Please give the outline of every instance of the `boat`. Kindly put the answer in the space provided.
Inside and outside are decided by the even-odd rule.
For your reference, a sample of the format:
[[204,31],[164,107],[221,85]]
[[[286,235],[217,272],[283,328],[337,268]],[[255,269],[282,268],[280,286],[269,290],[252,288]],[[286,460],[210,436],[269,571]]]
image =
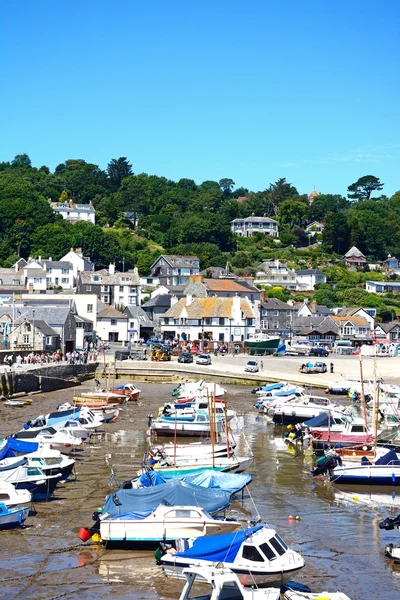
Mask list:
[[333,416],[340,418],[344,413],[339,407],[331,403],[328,398],[316,396],[304,396],[306,397],[290,400],[274,407],[272,419],[275,424],[284,425],[301,423],[314,417],[322,413],[329,413]]
[[325,392],[331,394],[344,395],[348,395],[351,389],[353,389],[360,384],[360,379],[355,378],[351,379],[347,379],[341,380],[335,383],[330,386],[328,386]]
[[351,421],[343,428],[342,432],[313,430],[312,428],[310,432],[312,436],[312,446],[315,452],[322,452],[328,445],[333,448],[340,445],[340,447],[371,446],[373,442],[373,436],[365,422],[365,420],[361,418],[356,418]]
[[227,409],[225,403],[217,400],[212,402],[213,406],[209,406],[207,400],[196,400],[191,399],[187,400],[181,400],[175,403],[171,402],[165,403],[164,406],[159,409],[159,416],[177,416],[177,418],[188,416],[192,416],[197,410],[204,410],[208,412],[211,410],[213,414],[229,421],[236,417],[236,411],[229,409]]
[[18,508],[14,508],[8,509],[4,502],[0,502],[0,529],[6,529],[20,527],[27,518],[30,510],[29,506]]
[[[51,449],[47,446],[43,446],[36,451],[28,454],[24,457],[27,461],[28,467],[39,467],[45,475],[60,475],[62,480],[66,480],[71,474],[75,464],[75,460],[63,455],[59,451]],[[0,460],[0,467],[7,467],[11,468],[13,464],[18,464],[22,458],[20,457],[11,457]]]
[[252,475],[248,474],[230,473],[220,472],[212,470],[205,470],[197,474],[191,475],[182,475],[172,476],[158,471],[150,470],[138,477],[137,483],[137,487],[147,487],[156,486],[165,483],[174,477],[180,477],[182,481],[209,489],[219,489],[228,492],[233,495],[241,491],[252,482]]
[[[173,416],[161,416],[151,422],[150,431],[159,435],[169,436],[167,435],[187,436],[191,437],[196,436],[210,435],[210,418],[207,410],[198,410],[192,415],[180,418]],[[218,432],[222,432],[224,425],[224,419],[218,416],[216,418],[215,427]]]
[[8,437],[0,443],[0,460],[7,458],[28,454],[37,451],[39,448],[39,442],[34,442],[28,441],[15,439],[14,437]]
[[27,490],[23,489],[17,490],[12,483],[0,480],[0,496],[1,500],[9,509],[14,508],[19,508],[24,507],[31,504],[32,499],[32,494]]
[[277,351],[280,344],[280,336],[273,336],[260,332],[256,332],[253,336],[249,337],[249,339],[244,342],[245,346],[249,354],[253,356],[258,355],[262,355],[273,354]]
[[186,457],[167,457],[156,462],[150,454],[146,463],[150,464],[155,469],[161,472],[169,472],[173,469],[180,471],[187,470],[214,469],[239,473],[246,471],[253,461],[253,456],[245,457],[240,457],[235,455],[227,456],[212,456],[202,457],[198,456],[194,458]]
[[305,563],[300,554],[290,549],[280,537],[275,530],[260,524],[252,528],[228,534],[224,534],[207,538],[200,538],[193,540],[181,540],[177,543],[175,552],[168,551],[161,556],[158,561],[163,567],[167,576],[182,578],[184,568],[192,566],[211,566],[216,563],[221,563],[222,567],[231,569],[238,577],[243,586],[283,584],[296,572],[303,568]]
[[124,385],[115,387],[110,390],[111,393],[121,394],[126,396],[129,401],[138,401],[140,396],[141,390],[136,387],[133,383],[129,383]]
[[183,570],[182,574],[186,578],[186,582],[180,596],[179,600],[189,600],[193,599],[194,595],[193,587],[201,584],[203,593],[202,598],[210,600],[280,600],[280,587],[256,588],[248,589],[243,586],[236,574],[229,569],[225,568],[220,568],[216,566],[208,567],[193,566]]
[[82,445],[82,439],[60,432],[53,427],[43,427],[45,428],[31,429],[24,429],[12,435],[16,439],[26,441],[35,441],[41,444],[51,445],[52,448],[60,451],[66,454],[68,454]]
[[196,382],[179,383],[173,390],[172,394],[175,398],[180,399],[192,398],[197,399],[220,398],[226,394],[226,389],[217,383],[206,382],[202,379]]
[[20,400],[12,400],[11,399],[4,401],[4,403],[2,403],[6,406],[17,407],[23,407],[25,404],[25,402]]
[[182,538],[196,538],[202,536],[209,536],[232,532],[240,528],[240,522],[229,520],[215,519],[201,507],[190,505],[177,505],[171,506],[162,504],[153,510],[142,511],[136,510],[117,516],[111,517],[106,513],[100,516],[99,532],[102,542],[106,543],[107,547],[124,547],[155,548],[159,546],[160,542],[170,543]]
[[319,414],[315,417],[303,422],[302,427],[311,431],[342,432],[344,428],[351,419],[346,415],[337,415],[329,413],[324,412]]
[[197,457],[208,458],[213,456],[218,457],[227,456],[232,452],[236,445],[232,440],[229,444],[225,443],[216,443],[213,445],[210,440],[209,440],[187,444],[174,444],[172,443],[154,446],[150,447],[150,452],[157,460],[157,457],[166,459],[195,458]]
[[49,499],[53,494],[57,484],[60,479],[60,475],[55,475],[47,476],[39,467],[29,467],[27,459],[22,456],[19,464],[14,463],[10,469],[6,466],[0,468],[0,481],[5,481],[13,484],[17,490],[21,489],[25,489],[31,492],[33,501],[44,501]]
[[395,451],[392,449],[384,455],[372,462],[367,457],[363,456],[360,463],[343,463],[336,466],[331,473],[330,478],[331,482],[341,484],[368,485],[395,486],[400,485],[400,461]]

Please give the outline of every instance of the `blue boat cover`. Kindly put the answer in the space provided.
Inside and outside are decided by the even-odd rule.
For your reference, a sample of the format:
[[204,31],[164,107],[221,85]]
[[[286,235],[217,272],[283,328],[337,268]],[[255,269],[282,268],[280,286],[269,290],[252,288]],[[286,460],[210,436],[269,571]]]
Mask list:
[[331,415],[327,413],[320,413],[320,414],[311,419],[308,420],[303,423],[304,426],[309,428],[320,427],[327,427],[335,425],[335,422]]
[[132,512],[126,513],[113,517],[113,520],[142,520],[144,519],[151,514],[152,514],[153,510],[146,510],[148,511],[136,512]]
[[65,411],[56,412],[49,414],[46,422],[46,426],[63,426],[67,421],[72,420],[79,420],[80,416],[80,408],[76,408]]
[[173,556],[201,560],[207,560],[211,562],[220,562],[233,563],[242,544],[254,533],[263,528],[261,524],[252,528],[237,532],[212,536],[208,536],[200,538],[196,538],[193,543],[192,547],[184,551],[175,553]]
[[7,438],[6,443],[0,449],[0,460],[17,456],[23,454],[28,454],[37,451],[39,447],[39,443],[35,442],[24,441],[13,438]]
[[216,489],[207,489],[184,482],[177,479],[173,479],[165,483],[153,487],[138,489],[119,489],[115,494],[109,494],[106,498],[103,511],[114,517],[125,513],[136,512],[141,512],[154,509],[161,504],[193,506],[199,506],[203,508],[211,514],[220,512],[228,507],[230,503],[231,493]]
[[280,391],[276,392],[275,396],[282,397],[291,395],[295,394],[296,390],[294,388],[290,390]]
[[205,470],[199,473],[188,475],[170,475],[161,473],[157,471],[150,471],[144,474],[140,478],[140,483],[145,487],[156,486],[166,482],[174,478],[178,478],[187,483],[209,489],[219,489],[233,494],[238,492],[252,482],[252,475],[248,474],[228,473],[218,472],[211,470]]
[[264,391],[270,391],[282,388],[284,384],[282,383],[272,383],[274,384],[265,385],[261,387],[261,390]]
[[375,463],[371,463],[367,457],[363,456],[361,459],[361,465],[369,465],[374,464],[377,466],[391,465],[396,466],[400,466],[400,461],[398,458],[395,450],[391,449],[388,453],[381,457],[376,460]]

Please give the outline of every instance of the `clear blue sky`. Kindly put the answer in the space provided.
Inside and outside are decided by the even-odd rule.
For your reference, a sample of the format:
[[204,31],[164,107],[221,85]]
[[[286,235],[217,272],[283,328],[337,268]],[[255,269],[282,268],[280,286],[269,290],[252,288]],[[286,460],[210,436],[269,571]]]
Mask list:
[[240,186],[259,191],[283,176],[305,194],[315,186],[321,192],[346,193],[347,186],[365,174],[377,175],[385,184],[384,192],[390,195],[400,188],[399,54],[400,0],[163,0],[17,0],[0,4],[1,113],[0,160],[11,160],[16,153],[28,152],[34,166],[48,165],[51,169],[68,158],[81,158],[105,168],[110,159],[126,155],[134,165],[134,171],[162,175],[175,180],[185,176],[200,181],[230,177]]

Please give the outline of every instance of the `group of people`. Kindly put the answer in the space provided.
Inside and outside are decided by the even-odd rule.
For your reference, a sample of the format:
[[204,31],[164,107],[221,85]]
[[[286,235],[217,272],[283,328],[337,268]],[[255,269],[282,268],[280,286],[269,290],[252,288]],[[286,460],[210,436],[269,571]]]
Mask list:
[[13,354],[6,355],[3,360],[4,364],[11,368],[13,366],[20,367],[23,365],[40,364],[38,365],[60,363],[65,360],[70,364],[87,364],[88,361],[96,361],[98,356],[97,350],[95,349],[90,350],[67,352],[64,359],[63,353],[59,351],[48,353],[31,352],[25,356],[18,354],[15,358]]

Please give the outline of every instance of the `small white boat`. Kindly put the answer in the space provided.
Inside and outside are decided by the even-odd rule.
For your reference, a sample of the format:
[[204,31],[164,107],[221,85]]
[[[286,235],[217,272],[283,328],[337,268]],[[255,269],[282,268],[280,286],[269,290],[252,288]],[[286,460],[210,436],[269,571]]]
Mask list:
[[8,509],[4,503],[0,501],[0,529],[6,529],[20,527],[29,515],[30,508],[26,506],[25,507]]
[[240,523],[230,520],[215,519],[201,507],[195,506],[170,506],[160,505],[155,510],[142,513],[131,513],[117,517],[111,517],[106,513],[100,517],[100,534],[102,541],[116,545],[149,544],[153,545],[163,541],[174,541],[181,538],[196,538],[200,536],[208,536],[231,532],[240,528]]
[[247,470],[253,461],[253,457],[239,457],[234,455],[229,457],[208,457],[186,458],[180,457],[175,460],[172,458],[165,459],[159,462],[154,468],[162,473],[171,469],[189,469],[187,470],[194,469],[194,470],[215,468],[222,471],[227,471],[235,473],[241,473]]
[[[202,410],[198,410],[192,415],[183,416],[175,418],[175,416],[160,416],[151,423],[150,428],[151,432],[156,433],[159,435],[168,435],[187,436],[210,436],[210,420],[208,411]],[[221,417],[217,416],[215,427],[218,432],[222,433],[224,428],[225,422]]]
[[216,562],[236,573],[242,585],[250,587],[256,585],[280,585],[291,578],[295,572],[303,568],[305,564],[304,560],[300,554],[290,549],[274,530],[262,525],[258,525],[250,529],[229,534],[214,536],[210,538],[198,538],[193,541],[187,540],[179,540],[176,547],[178,551],[174,553],[171,549],[159,558],[159,562],[163,567],[167,576],[182,578],[184,569],[195,565],[212,567]]
[[25,489],[21,489],[17,490],[12,483],[0,480],[0,497],[1,501],[5,504],[7,508],[19,508],[24,507],[30,504],[32,499],[32,495],[29,491]]
[[275,587],[246,589],[240,582],[236,574],[226,568],[193,566],[183,570],[183,574],[186,578],[186,582],[181,594],[179,600],[189,600],[193,599],[194,595],[192,591],[193,586],[200,584],[204,587],[204,594],[200,598],[211,600],[280,600],[280,587]]
[[[175,447],[173,443],[154,446],[150,449],[153,456],[158,456],[161,458],[171,459],[178,458],[209,458],[214,454],[215,457],[228,456],[228,447],[226,443],[217,443],[212,446],[211,441],[206,442],[197,442],[189,444],[176,444]],[[231,454],[236,444],[233,443],[229,445],[229,454]]]
[[82,439],[60,432],[53,427],[44,427],[46,428],[30,429],[24,429],[14,434],[13,437],[19,440],[38,442],[40,444],[44,444],[51,445],[51,449],[56,449],[65,454],[68,454],[82,445]]
[[206,399],[210,397],[215,397],[217,398],[225,396],[226,389],[216,383],[208,383],[203,380],[201,380],[197,382],[180,383],[173,391],[171,394],[177,398],[191,398]]
[[17,490],[24,489],[31,492],[33,501],[41,501],[48,500],[53,493],[57,484],[60,479],[60,475],[53,475],[49,476],[45,475],[41,469],[37,467],[29,467],[27,459],[23,457],[19,457],[21,463],[13,463],[10,468],[9,466],[0,467],[0,481],[8,482],[13,484]]
[[[166,416],[177,417],[178,419],[183,416],[194,415],[197,410],[205,410],[208,414],[210,409],[207,400],[195,400],[189,399],[184,402],[169,402],[159,409],[159,416]],[[216,401],[214,406],[211,409],[215,415],[223,419],[227,418],[229,422],[236,416],[236,412],[230,409],[226,409],[223,402]]]
[[323,412],[339,417],[345,414],[344,410],[333,404],[327,397],[313,396],[305,396],[302,398],[296,398],[296,400],[285,402],[274,408],[273,421],[277,424],[284,425],[301,423],[318,415]]

